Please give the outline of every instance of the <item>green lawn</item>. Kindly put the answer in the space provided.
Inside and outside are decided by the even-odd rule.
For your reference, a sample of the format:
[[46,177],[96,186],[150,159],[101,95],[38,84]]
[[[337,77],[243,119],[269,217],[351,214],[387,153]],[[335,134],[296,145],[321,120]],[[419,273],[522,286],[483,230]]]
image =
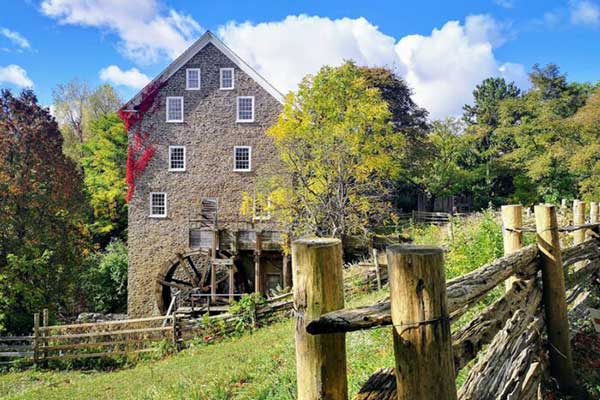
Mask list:
[[[286,399],[295,398],[296,389],[295,379],[294,329],[292,320],[286,320],[237,339],[231,339],[215,344],[188,349],[159,361],[145,361],[132,368],[109,372],[55,371],[25,371],[0,375],[0,395],[5,399],[222,399]],[[356,332],[347,335],[349,385],[351,394],[355,394],[371,373],[381,367],[393,365],[393,353],[390,328]],[[373,293],[350,302],[350,305],[371,304],[386,293]]]

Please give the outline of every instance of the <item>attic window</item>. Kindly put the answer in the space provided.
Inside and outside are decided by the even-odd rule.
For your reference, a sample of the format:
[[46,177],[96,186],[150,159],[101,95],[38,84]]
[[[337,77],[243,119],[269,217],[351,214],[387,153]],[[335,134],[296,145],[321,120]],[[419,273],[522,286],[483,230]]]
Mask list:
[[254,122],[254,96],[241,96],[237,98],[237,122]]
[[232,68],[221,68],[220,71],[220,89],[223,90],[230,90],[234,88],[234,69]]
[[166,97],[166,122],[183,122],[183,97]]
[[198,68],[188,68],[190,69],[186,69],[186,90],[199,90],[201,86],[201,76],[200,69]]

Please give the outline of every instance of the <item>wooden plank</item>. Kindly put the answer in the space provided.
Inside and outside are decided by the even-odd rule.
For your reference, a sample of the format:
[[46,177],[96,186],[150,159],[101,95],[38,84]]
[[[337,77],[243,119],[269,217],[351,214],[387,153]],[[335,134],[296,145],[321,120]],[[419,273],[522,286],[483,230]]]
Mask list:
[[33,356],[33,351],[27,352],[20,352],[14,351],[16,352],[0,352],[0,357],[7,358],[22,357],[26,357]]
[[51,331],[67,329],[79,328],[98,327],[137,323],[155,321],[161,321],[165,319],[171,319],[173,316],[159,316],[155,317],[150,317],[133,319],[121,320],[110,321],[91,323],[85,323],[65,325],[57,325],[45,327],[40,327],[40,331]]
[[32,341],[34,338],[34,336],[0,336],[0,343],[2,343],[4,341]]
[[166,337],[162,336],[160,337],[154,337],[136,338],[124,340],[109,341],[97,342],[73,343],[60,345],[50,345],[45,348],[45,350],[50,351],[63,350],[84,348],[93,347],[99,347],[112,346],[126,344],[161,341]]
[[156,348],[147,348],[149,349],[129,350],[117,351],[94,353],[73,354],[69,354],[50,356],[46,357],[45,360],[50,360],[73,359],[91,358],[102,357],[108,357],[118,355],[131,354],[140,353],[144,353],[156,351]]
[[111,331],[97,332],[93,332],[77,334],[63,335],[53,335],[40,338],[46,341],[53,340],[66,340],[73,339],[94,337],[115,335],[124,335],[140,333],[160,332],[169,331],[173,328],[169,327],[156,327],[154,328],[145,328],[141,329],[121,330]]

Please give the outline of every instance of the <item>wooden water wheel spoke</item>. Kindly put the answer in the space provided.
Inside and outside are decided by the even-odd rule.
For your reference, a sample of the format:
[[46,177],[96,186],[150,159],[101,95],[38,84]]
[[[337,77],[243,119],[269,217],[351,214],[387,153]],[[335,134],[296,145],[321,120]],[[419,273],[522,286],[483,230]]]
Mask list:
[[[225,295],[231,292],[228,287],[236,286],[233,276],[230,272],[230,269],[236,270],[234,264],[234,258],[226,253],[219,252],[216,259],[212,259],[207,251],[199,250],[183,254],[176,254],[176,257],[163,266],[157,277],[156,294],[158,308],[164,315],[176,292],[191,293],[196,292],[204,294],[221,294]],[[180,296],[177,304],[185,308],[189,302],[193,300],[188,296]],[[219,300],[223,300],[209,295],[207,301],[213,304]],[[213,272],[218,279],[214,279]],[[197,311],[202,312],[201,308]]]

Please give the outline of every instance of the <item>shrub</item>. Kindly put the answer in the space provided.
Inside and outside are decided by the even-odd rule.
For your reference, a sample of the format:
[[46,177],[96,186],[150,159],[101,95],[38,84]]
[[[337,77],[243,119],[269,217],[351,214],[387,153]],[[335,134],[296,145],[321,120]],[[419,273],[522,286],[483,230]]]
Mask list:
[[127,280],[128,258],[126,245],[123,241],[116,239],[109,243],[104,251],[91,255],[89,259],[89,266],[85,274],[83,281],[84,288],[89,309],[95,312],[107,313],[110,312],[122,312],[126,310],[127,300]]

